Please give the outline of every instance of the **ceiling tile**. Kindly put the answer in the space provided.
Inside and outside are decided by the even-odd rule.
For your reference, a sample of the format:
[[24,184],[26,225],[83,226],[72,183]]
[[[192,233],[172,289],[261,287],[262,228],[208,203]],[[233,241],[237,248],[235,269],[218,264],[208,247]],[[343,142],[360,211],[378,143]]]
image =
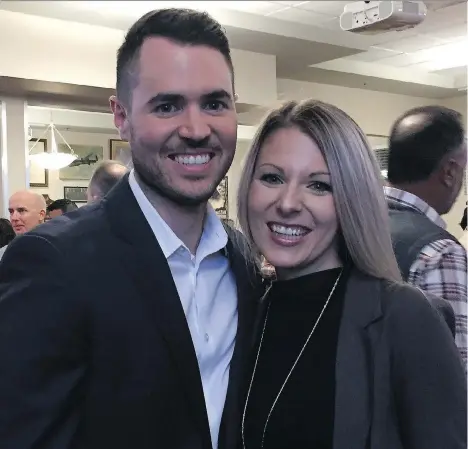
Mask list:
[[331,18],[321,19],[323,20],[315,25],[318,26],[318,27],[334,31],[338,31],[343,32],[340,26],[340,22],[339,18],[333,18],[329,17]]
[[381,59],[386,58],[393,57],[401,53],[393,51],[378,49],[371,49],[369,51],[348,56],[346,59],[351,60],[363,62],[380,62]]
[[266,14],[278,11],[284,9],[286,6],[277,3],[280,2],[258,1],[218,1],[216,2],[212,2],[212,6],[222,8],[251,13],[256,14]]
[[317,12],[323,14],[329,15],[335,17],[339,16],[343,13],[345,5],[351,3],[348,1],[318,1],[315,0],[304,3],[306,4],[296,6],[297,8]]
[[467,22],[466,3],[463,10],[458,5],[438,11],[428,11],[427,15],[424,21],[416,27],[419,33],[424,33],[436,30],[453,27],[453,26],[462,24]]
[[384,49],[392,50],[401,52],[410,53],[429,48],[439,45],[443,42],[439,39],[434,38],[428,35],[417,35],[417,36],[400,39],[393,41],[381,43],[378,46],[379,48]]
[[442,75],[450,76],[454,77],[463,76],[467,77],[467,67],[454,67],[456,68],[452,68],[441,70],[435,71],[434,73]]
[[384,65],[388,65],[394,67],[405,67],[414,64],[425,62],[427,61],[427,56],[416,53],[417,54],[402,54],[395,56],[385,58],[378,61],[378,64]]
[[270,17],[274,17],[278,19],[283,20],[300,23],[308,25],[319,26],[325,21],[329,20],[325,15],[325,20],[323,15],[312,12],[311,11],[299,10],[295,8],[289,8],[291,9],[284,10],[274,13],[267,15]]
[[426,62],[422,62],[408,65],[406,68],[416,70],[422,71],[429,72],[433,71],[433,63],[429,61],[424,61]]
[[438,11],[451,7],[455,5],[460,5],[465,4],[466,6],[466,0],[425,0],[424,2],[427,7],[429,10]]
[[[466,38],[468,30],[467,24],[459,24],[461,25],[449,26],[445,27],[438,30],[435,30],[427,33],[428,36],[435,38],[442,39],[448,41],[454,41],[460,39]],[[426,33],[423,34],[426,35]]]
[[279,4],[287,6],[298,6],[303,4],[310,3],[309,1],[272,1],[269,3]]

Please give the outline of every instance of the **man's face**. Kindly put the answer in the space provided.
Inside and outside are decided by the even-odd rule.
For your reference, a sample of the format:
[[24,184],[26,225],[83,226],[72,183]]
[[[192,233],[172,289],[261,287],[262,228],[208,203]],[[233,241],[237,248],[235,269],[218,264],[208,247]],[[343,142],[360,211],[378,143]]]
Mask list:
[[148,38],[141,48],[137,75],[138,82],[131,93],[131,108],[126,108],[116,100],[111,101],[116,125],[119,129],[122,138],[130,142],[134,167],[142,180],[163,196],[181,205],[197,205],[207,201],[230,167],[234,156],[237,137],[237,119],[235,109],[232,76],[229,66],[220,52],[205,46],[183,46],[163,38]]
[[458,197],[462,188],[466,173],[467,159],[467,152],[466,143],[464,143],[459,150],[455,152],[446,165],[445,173],[446,185],[448,187],[445,191],[446,195],[445,196],[445,210],[442,211],[442,214],[448,213],[452,208]]
[[44,222],[45,210],[41,208],[41,204],[39,200],[35,195],[28,192],[20,192],[15,194],[10,198],[9,205],[10,221],[14,230],[17,235],[22,234],[31,230],[39,224]]

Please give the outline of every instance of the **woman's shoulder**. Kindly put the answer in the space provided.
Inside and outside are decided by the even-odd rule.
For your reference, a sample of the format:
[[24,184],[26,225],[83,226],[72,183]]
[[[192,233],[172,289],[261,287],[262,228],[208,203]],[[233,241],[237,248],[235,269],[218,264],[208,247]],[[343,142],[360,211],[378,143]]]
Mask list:
[[455,328],[455,318],[453,310],[447,302],[435,296],[405,282],[396,282],[368,277],[370,282],[374,282],[379,285],[381,309],[384,319],[401,329],[405,327],[413,329],[417,326],[424,326],[429,323],[434,323],[437,325],[444,321],[453,335]]

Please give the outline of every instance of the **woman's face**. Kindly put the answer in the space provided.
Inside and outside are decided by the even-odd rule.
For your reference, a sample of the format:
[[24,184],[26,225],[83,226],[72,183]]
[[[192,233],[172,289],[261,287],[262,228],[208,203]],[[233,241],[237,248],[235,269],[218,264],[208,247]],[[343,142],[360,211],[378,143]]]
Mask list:
[[290,278],[313,272],[340,266],[341,262],[338,255],[337,234],[338,225],[329,170],[323,155],[313,140],[296,128],[285,128],[276,131],[267,138],[261,147],[248,197],[248,211],[249,223],[254,242],[265,257],[276,269],[280,278]]

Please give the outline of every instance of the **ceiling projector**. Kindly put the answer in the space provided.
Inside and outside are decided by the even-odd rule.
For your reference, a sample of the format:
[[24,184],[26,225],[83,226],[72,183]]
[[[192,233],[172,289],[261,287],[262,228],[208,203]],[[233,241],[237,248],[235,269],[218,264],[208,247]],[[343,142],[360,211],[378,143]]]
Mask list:
[[340,17],[340,25],[342,30],[347,31],[364,34],[376,34],[388,31],[399,31],[414,27],[423,21],[427,13],[427,9],[425,5],[422,1],[410,1],[408,0],[396,1],[385,0],[387,1],[360,1],[351,3],[346,5],[343,12]]

